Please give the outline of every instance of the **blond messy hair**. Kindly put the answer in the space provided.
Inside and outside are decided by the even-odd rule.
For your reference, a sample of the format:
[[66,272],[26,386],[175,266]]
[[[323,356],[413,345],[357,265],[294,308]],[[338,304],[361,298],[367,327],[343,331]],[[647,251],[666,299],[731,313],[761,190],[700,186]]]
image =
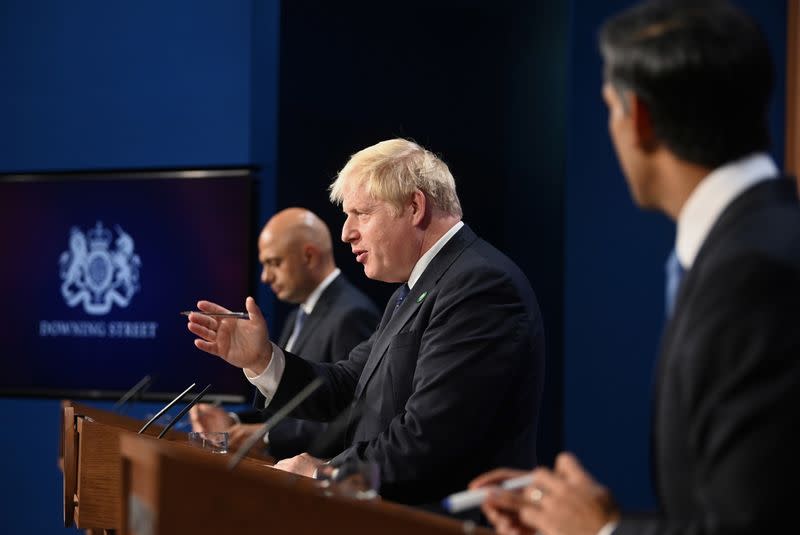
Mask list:
[[345,187],[353,185],[364,187],[368,195],[375,199],[386,201],[399,213],[416,189],[420,190],[434,206],[446,214],[460,218],[462,214],[460,202],[456,193],[455,182],[447,165],[438,157],[414,142],[400,138],[379,142],[352,155],[329,188],[331,202],[342,205]]

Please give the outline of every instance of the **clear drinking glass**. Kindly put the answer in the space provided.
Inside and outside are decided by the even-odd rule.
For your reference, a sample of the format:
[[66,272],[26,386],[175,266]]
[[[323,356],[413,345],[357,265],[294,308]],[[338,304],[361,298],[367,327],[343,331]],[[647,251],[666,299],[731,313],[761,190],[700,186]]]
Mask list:
[[188,432],[189,444],[210,451],[213,453],[219,453],[223,454],[228,452],[229,436],[229,432]]

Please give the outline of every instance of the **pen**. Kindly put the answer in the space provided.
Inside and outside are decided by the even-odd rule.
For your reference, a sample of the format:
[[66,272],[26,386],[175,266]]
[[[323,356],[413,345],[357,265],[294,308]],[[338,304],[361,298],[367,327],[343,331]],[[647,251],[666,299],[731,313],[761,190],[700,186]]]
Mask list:
[[[467,490],[453,494],[443,499],[442,505],[448,512],[455,513],[480,506],[487,498],[492,487],[486,487],[473,490]],[[532,474],[525,475],[508,479],[499,484],[498,487],[505,490],[512,490],[522,488],[528,486],[533,483],[534,479]]]
[[189,314],[193,313],[205,315],[211,317],[226,318],[245,319],[249,320],[249,314],[246,312],[215,313],[208,313],[200,311],[194,310],[192,311],[183,311],[179,313],[182,315],[189,316]]

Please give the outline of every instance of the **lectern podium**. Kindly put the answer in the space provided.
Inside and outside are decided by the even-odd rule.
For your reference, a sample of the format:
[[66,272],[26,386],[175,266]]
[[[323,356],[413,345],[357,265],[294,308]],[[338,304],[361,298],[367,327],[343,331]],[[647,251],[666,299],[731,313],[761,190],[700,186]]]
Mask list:
[[[59,463],[62,467],[64,478],[64,526],[74,525],[79,528],[90,530],[118,530],[120,526],[120,505],[121,501],[119,439],[120,434],[135,434],[143,424],[140,420],[100,409],[63,400],[62,405],[60,456]],[[168,440],[186,440],[185,433],[170,430],[164,437]],[[163,427],[156,425],[147,430],[147,434],[158,434]]]
[[119,533],[138,535],[190,534],[194,535],[249,534],[294,534],[317,533],[336,534],[441,535],[469,533],[486,534],[491,532],[474,525],[386,501],[361,501],[337,495],[328,495],[314,480],[273,469],[270,458],[247,456],[233,472],[228,469],[229,455],[216,454],[188,445],[186,433],[170,430],[161,441],[155,438],[162,428],[155,425],[143,435],[136,434],[143,421],[67,401],[62,403],[61,465],[64,473],[64,526],[74,525],[91,533]]
[[231,472],[228,468],[229,456],[215,454],[174,443],[165,443],[134,435],[120,436],[120,448],[122,459],[122,533],[129,535],[193,534],[198,535],[241,534],[329,534],[436,535],[473,533],[486,534],[491,532],[475,525],[393,503],[377,500],[362,501],[347,497],[326,494],[314,480],[277,470],[265,464],[247,458]]
[[[145,422],[140,420],[104,410],[63,400],[61,415],[60,465],[63,472],[63,506],[65,526],[74,526],[93,532],[114,531],[121,529],[121,490],[120,435],[135,435]],[[160,442],[168,441],[183,445],[187,442],[187,434],[170,429]],[[145,433],[151,441],[164,427],[154,423]]]

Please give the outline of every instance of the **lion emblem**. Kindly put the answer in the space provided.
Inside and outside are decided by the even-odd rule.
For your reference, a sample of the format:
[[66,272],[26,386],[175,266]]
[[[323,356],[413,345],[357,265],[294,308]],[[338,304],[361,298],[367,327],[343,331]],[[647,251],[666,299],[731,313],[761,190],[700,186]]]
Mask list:
[[92,315],[103,315],[108,313],[114,304],[123,308],[128,306],[132,297],[139,289],[139,270],[141,263],[139,256],[134,253],[134,241],[119,225],[115,226],[117,237],[111,250],[112,232],[104,227],[101,222],[97,222],[94,228],[84,234],[79,228],[73,227],[70,232],[69,250],[63,252],[59,258],[60,274],[62,281],[61,292],[68,306],[74,307],[81,303],[85,312]]

